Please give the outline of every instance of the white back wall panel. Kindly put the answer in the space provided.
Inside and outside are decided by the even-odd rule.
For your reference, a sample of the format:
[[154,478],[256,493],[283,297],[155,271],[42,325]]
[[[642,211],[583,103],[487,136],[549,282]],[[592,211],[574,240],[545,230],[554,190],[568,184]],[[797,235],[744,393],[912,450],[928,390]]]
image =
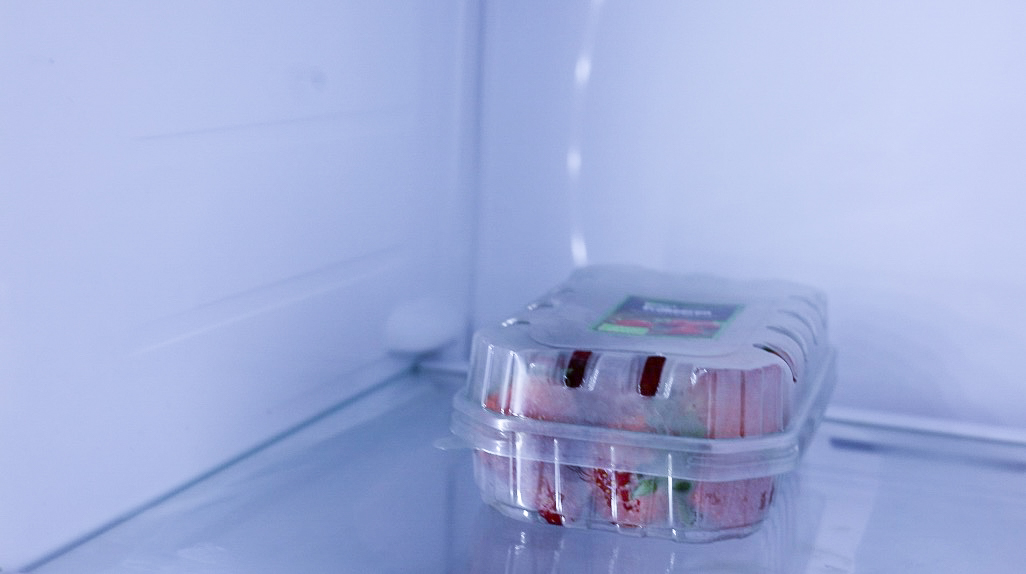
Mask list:
[[1026,345],[1026,229],[1019,221],[1025,211],[1026,155],[1026,9],[1008,0],[925,2],[640,2],[583,0],[556,7],[544,2],[493,3],[488,6],[484,75],[482,252],[476,300],[478,321],[496,320],[565,276],[574,262],[574,241],[585,244],[588,262],[631,262],[679,271],[793,279],[818,285],[831,296],[832,338],[840,346],[840,382],[835,401],[845,405],[1000,424],[1026,425],[1026,398],[1019,349]]
[[0,371],[0,568],[17,567],[204,472],[272,435],[410,365],[410,357],[389,354],[386,326],[397,308],[429,304],[443,321],[459,324],[467,300],[471,219],[461,131],[472,87],[474,47],[466,45],[478,22],[468,2],[303,2],[108,3],[88,6],[71,3],[4,2],[0,11]]

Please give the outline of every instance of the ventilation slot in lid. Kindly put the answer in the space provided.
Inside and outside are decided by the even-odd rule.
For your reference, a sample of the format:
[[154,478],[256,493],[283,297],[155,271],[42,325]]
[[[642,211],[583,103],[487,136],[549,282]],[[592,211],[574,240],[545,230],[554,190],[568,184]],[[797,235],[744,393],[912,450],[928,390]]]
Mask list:
[[797,373],[793,359],[786,352],[774,347],[768,345],[754,344],[755,347],[775,355],[783,360],[789,369],[792,375],[792,379],[794,383],[798,383],[798,378]]
[[648,356],[643,367],[638,387],[638,391],[641,395],[650,397],[655,395],[658,391],[662,372],[666,358],[661,356]]
[[575,350],[568,361],[563,380],[566,387],[572,388],[576,388],[581,386],[584,380],[587,366],[592,354],[590,351]]

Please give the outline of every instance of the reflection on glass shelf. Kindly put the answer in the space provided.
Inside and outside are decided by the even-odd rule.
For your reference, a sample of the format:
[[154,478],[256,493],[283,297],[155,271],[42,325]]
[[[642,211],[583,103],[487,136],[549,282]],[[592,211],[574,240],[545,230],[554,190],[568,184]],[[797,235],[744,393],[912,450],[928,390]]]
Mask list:
[[803,500],[796,496],[798,488],[797,480],[784,480],[776,505],[766,520],[754,534],[744,538],[704,544],[674,542],[669,540],[637,537],[600,531],[556,527],[545,524],[514,521],[483,505],[479,510],[475,522],[476,539],[471,542],[471,561],[466,571],[480,574],[496,572],[510,573],[589,572],[618,573],[663,572],[801,572],[809,557],[801,542],[814,534],[814,521],[798,522],[798,516],[814,516],[813,508],[797,513],[796,504]]
[[469,452],[436,450],[433,440],[447,435],[452,385],[422,376],[396,380],[353,403],[342,406],[267,447],[32,566],[39,573],[145,573],[422,572],[530,573],[749,572],[758,573],[929,572],[1020,572],[1026,557],[1021,531],[1026,524],[1026,445],[885,427],[853,421],[823,423],[798,473],[788,478],[776,505],[760,529],[747,538],[704,544],[692,544],[515,521],[483,505],[473,481]]
[[1026,560],[1026,548],[1021,541],[1026,519],[1026,445],[1011,442],[884,428],[870,425],[831,423],[824,424],[802,469],[802,479],[809,496],[820,496],[827,505],[816,542],[816,550],[827,564],[845,568],[845,572],[1021,572]]

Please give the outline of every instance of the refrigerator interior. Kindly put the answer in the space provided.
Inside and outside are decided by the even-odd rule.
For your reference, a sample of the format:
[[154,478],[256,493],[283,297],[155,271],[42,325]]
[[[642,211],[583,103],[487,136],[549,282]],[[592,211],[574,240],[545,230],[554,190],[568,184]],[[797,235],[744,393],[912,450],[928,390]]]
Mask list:
[[[164,6],[112,1],[99,6],[13,1],[0,4],[0,389],[0,569],[206,572],[316,570],[449,571],[570,571],[583,563],[626,573],[640,561],[660,572],[723,566],[770,571],[961,571],[982,563],[995,573],[1024,559],[1010,534],[1026,517],[1025,401],[1017,358],[1026,338],[1023,183],[1026,11],[1014,2],[720,3],[590,0],[559,3],[456,1],[189,3]],[[473,327],[502,319],[584,263],[629,262],[672,271],[791,279],[821,287],[830,295],[831,337],[841,352],[834,408],[798,475],[792,509],[752,538],[702,547],[510,523],[480,506],[465,453],[437,451]]]

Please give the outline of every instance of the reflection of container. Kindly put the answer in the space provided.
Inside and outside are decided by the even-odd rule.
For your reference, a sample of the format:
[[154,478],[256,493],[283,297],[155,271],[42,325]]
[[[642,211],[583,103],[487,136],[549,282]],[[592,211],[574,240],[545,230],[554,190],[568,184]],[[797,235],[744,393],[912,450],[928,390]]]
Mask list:
[[630,267],[607,266],[585,268],[519,315],[475,335],[469,384],[455,398],[452,431],[476,450],[475,476],[484,500],[509,516],[567,526],[618,530],[624,533],[701,541],[747,535],[763,520],[774,498],[776,476],[794,469],[828,399],[834,383],[833,353],[826,339],[825,303],[821,294],[808,288],[781,282],[736,283],[708,277],[672,276]]

